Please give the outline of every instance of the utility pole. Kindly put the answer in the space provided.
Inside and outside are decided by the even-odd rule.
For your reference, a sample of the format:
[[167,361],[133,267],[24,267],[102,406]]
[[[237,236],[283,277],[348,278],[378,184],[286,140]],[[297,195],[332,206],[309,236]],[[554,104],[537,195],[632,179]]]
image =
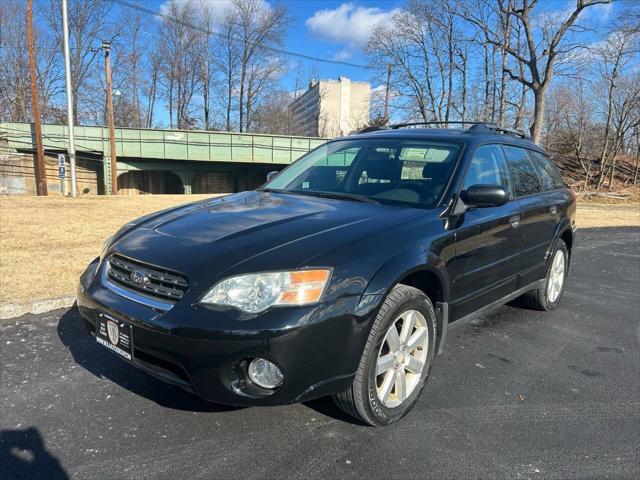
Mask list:
[[390,94],[390,83],[392,68],[392,64],[388,64],[387,70],[386,89],[385,93],[384,110],[384,123],[386,124],[389,122],[388,109]]
[[69,37],[67,0],[62,0],[63,45],[64,49],[65,75],[66,90],[67,110],[68,136],[68,149],[70,165],[71,197],[77,197],[76,171],[76,160],[75,151],[74,128],[73,95],[71,81],[71,69],[70,60]]
[[110,61],[110,54],[111,42],[103,40],[101,48],[105,51],[105,64],[106,86],[109,127],[110,156],[111,166],[111,191],[112,195],[117,195],[117,164],[115,140],[115,130],[113,106],[112,91],[112,83]]
[[37,196],[47,196],[46,168],[44,161],[44,157],[42,141],[42,134],[40,121],[39,102],[37,86],[37,80],[35,54],[35,45],[33,28],[32,5],[32,0],[27,0],[26,11],[28,46],[29,64],[33,114],[35,131],[36,155],[34,158],[34,170]]

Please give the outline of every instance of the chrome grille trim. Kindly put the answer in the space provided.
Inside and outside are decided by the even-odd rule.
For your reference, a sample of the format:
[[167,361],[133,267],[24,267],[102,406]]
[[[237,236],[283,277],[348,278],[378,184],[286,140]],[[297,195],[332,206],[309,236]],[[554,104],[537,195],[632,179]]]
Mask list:
[[157,309],[159,304],[163,309],[169,308],[182,299],[188,288],[188,281],[186,276],[162,267],[155,266],[114,253],[107,258],[103,270],[103,280],[108,283],[112,290],[117,289],[117,293],[140,303],[152,305]]
[[103,267],[101,277],[102,283],[106,288],[119,295],[130,300],[158,310],[167,311],[171,309],[175,304],[158,301],[148,297],[140,295],[134,292],[120,287],[110,281],[107,275],[108,261],[107,264]]

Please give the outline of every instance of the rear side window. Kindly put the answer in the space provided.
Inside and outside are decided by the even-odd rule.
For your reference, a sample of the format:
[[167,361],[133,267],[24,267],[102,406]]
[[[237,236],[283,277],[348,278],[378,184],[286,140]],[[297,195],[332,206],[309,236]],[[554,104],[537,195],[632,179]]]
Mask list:
[[514,187],[514,192],[517,197],[525,196],[541,192],[542,188],[535,168],[526,150],[522,148],[504,145],[504,149],[511,174]]
[[550,158],[538,152],[529,151],[529,153],[537,170],[539,176],[544,190],[548,191],[567,187],[558,168]]
[[503,187],[509,192],[511,191],[509,178],[509,174],[501,147],[498,145],[485,145],[477,149],[474,153],[466,172],[464,184],[464,190],[474,185],[498,185]]

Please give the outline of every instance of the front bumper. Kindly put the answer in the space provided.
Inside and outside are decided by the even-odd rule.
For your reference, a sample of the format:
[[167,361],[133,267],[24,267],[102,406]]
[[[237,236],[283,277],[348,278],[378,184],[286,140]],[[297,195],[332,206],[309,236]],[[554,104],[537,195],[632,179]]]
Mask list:
[[[202,292],[190,292],[169,311],[163,312],[123,297],[103,286],[99,273],[101,267],[97,258],[82,275],[78,291],[78,307],[90,333],[95,334],[96,320],[103,315],[132,325],[133,357],[130,363],[167,382],[175,384],[209,401],[237,405],[276,405],[303,401],[347,390],[352,381],[369,331],[370,314],[356,315],[360,296],[343,297],[331,303],[302,307],[273,308],[259,315],[250,315],[231,308],[207,308],[194,303]],[[284,375],[283,384],[274,390],[263,389],[252,383],[246,374],[247,362],[256,357],[266,358],[279,366]]]

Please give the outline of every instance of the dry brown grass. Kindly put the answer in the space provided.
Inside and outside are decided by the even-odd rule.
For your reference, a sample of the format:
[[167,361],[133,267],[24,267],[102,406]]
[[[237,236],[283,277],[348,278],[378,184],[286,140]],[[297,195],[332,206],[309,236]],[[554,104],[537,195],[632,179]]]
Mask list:
[[609,204],[585,203],[579,202],[577,212],[577,223],[579,228],[619,227],[622,226],[640,226],[640,204],[635,203],[631,204]]
[[[119,226],[136,217],[171,206],[196,200],[208,196],[158,195],[113,197],[85,197],[73,200],[60,197],[0,197],[0,303],[16,302],[60,296],[74,293],[78,278],[86,264],[99,253],[103,240],[114,232]],[[578,227],[640,226],[640,205],[601,205],[591,203],[578,205]]]
[[4,303],[61,296],[74,293],[78,277],[91,259],[98,255],[103,241],[127,221],[157,210],[207,197],[207,195],[187,197],[183,195],[141,195],[116,197],[104,196],[81,197],[76,200],[62,197],[17,197],[0,196],[0,303]]

